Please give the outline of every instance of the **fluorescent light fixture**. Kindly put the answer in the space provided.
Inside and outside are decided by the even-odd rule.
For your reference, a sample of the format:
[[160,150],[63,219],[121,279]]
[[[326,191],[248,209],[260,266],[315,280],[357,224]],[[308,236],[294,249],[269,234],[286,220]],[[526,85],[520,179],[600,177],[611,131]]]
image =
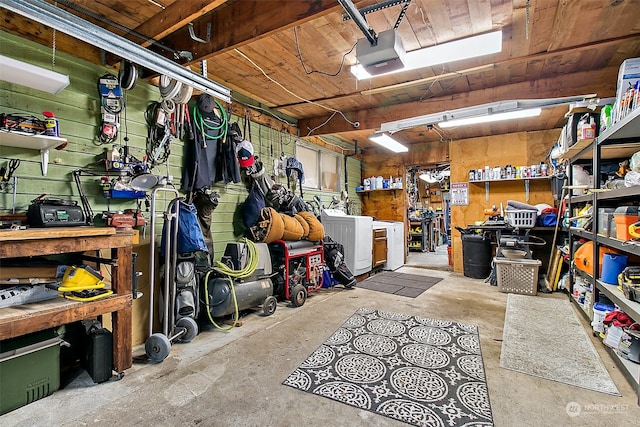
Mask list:
[[229,89],[180,64],[174,62],[125,38],[110,32],[92,23],[70,13],[43,0],[0,0],[1,7],[40,23],[125,59],[129,60],[146,68],[164,75],[203,92],[211,95],[226,102],[230,102],[231,94]]
[[[388,132],[392,134],[401,130],[430,125],[437,124],[442,127],[447,126],[443,123],[450,123],[455,120],[483,117],[491,117],[491,119],[483,119],[488,121],[497,120],[504,120],[509,117],[500,115],[503,113],[511,113],[534,109],[546,108],[570,104],[576,102],[580,102],[586,99],[595,98],[596,94],[588,94],[579,96],[539,99],[515,100],[500,101],[468,107],[452,110],[445,111],[388,122],[382,123],[380,127],[380,132]],[[460,122],[449,126],[460,126]]]
[[50,93],[57,94],[69,85],[69,76],[55,72],[27,63],[8,57],[0,55],[0,80],[29,87]]
[[437,180],[430,172],[426,172],[419,175],[419,178],[424,181],[431,184],[437,182]]
[[369,137],[370,140],[396,153],[408,152],[408,148],[397,141],[387,134],[383,133],[377,133],[370,136]]
[[450,176],[450,170],[448,166],[447,168],[440,170],[429,170],[421,172],[419,176],[420,179],[428,183],[433,184],[431,183],[441,182]]
[[386,73],[373,76],[366,72],[360,64],[353,65],[350,70],[358,80],[427,67],[481,56],[496,53],[502,51],[502,29],[498,31],[487,33],[437,45],[411,51],[406,53],[404,57],[404,68]]
[[486,115],[459,119],[450,120],[438,123],[438,126],[442,128],[448,128],[460,126],[493,122],[498,121],[540,116],[541,112],[541,108],[534,108],[532,109],[527,109]]

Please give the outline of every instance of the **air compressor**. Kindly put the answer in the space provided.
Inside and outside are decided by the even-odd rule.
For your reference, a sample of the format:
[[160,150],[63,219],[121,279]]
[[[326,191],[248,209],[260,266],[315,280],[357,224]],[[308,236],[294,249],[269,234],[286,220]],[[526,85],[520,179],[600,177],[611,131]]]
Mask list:
[[277,299],[274,295],[273,283],[271,279],[272,273],[271,259],[267,245],[263,243],[256,243],[246,240],[242,242],[228,243],[223,256],[217,266],[206,274],[202,284],[203,288],[201,294],[203,296],[206,315],[215,326],[214,319],[233,314],[237,320],[240,311],[262,305],[262,309],[265,316],[273,314],[277,307]]

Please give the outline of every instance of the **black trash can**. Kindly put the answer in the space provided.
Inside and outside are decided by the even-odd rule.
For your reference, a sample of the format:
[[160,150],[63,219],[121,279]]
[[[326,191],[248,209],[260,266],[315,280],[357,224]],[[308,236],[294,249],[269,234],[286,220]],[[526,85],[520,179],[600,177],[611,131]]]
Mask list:
[[489,277],[491,272],[491,265],[492,255],[490,235],[486,233],[473,234],[471,233],[462,234],[463,270],[464,276],[472,278],[483,279]]

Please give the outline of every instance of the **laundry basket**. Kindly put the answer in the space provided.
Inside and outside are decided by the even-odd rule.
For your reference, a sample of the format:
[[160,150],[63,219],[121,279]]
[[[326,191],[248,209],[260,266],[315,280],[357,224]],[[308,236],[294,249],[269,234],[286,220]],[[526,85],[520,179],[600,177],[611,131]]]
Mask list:
[[518,259],[499,257],[494,257],[494,261],[496,269],[496,276],[498,289],[500,292],[524,294],[527,295],[536,295],[537,291],[538,277],[538,270],[541,264],[541,260],[525,259]]
[[533,210],[506,210],[507,217],[507,221],[512,227],[517,228],[532,228],[535,226],[537,217],[537,211]]

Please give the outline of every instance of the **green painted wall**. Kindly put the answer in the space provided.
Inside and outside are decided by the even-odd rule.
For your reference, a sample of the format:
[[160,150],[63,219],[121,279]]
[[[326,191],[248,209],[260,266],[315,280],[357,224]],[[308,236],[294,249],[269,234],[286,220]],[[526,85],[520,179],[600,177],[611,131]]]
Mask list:
[[[109,70],[94,64],[88,63],[62,53],[56,53],[54,71],[69,75],[71,84],[59,94],[55,95],[0,81],[0,112],[30,114],[41,118],[42,111],[52,111],[58,117],[61,135],[70,142],[63,150],[51,150],[47,176],[42,176],[40,168],[40,154],[37,150],[0,146],[0,166],[6,165],[9,159],[21,159],[21,165],[14,175],[18,177],[15,210],[24,213],[33,199],[45,193],[47,197],[80,200],[71,172],[79,168],[104,170],[104,164],[98,161],[111,146],[96,144],[96,136],[100,118],[100,102],[96,80]],[[216,259],[221,256],[227,242],[237,240],[245,232],[240,217],[239,205],[248,195],[244,181],[238,184],[218,184],[211,188],[220,194],[220,204],[214,213],[212,227]],[[133,90],[126,93],[126,113],[121,113],[121,126],[118,143],[124,145],[123,137],[127,136],[130,153],[139,159],[145,155],[147,128],[143,113],[149,103],[160,99],[158,88],[140,81]],[[268,169],[272,169],[271,151],[277,157],[283,150],[286,156],[294,155],[295,138],[256,123],[251,123],[251,134],[254,148]],[[52,54],[50,49],[0,31],[0,54],[46,68],[51,70]],[[94,213],[135,208],[136,200],[116,199],[105,199],[98,184],[100,176],[82,176],[83,187]],[[153,170],[154,174],[174,176],[174,185],[179,188],[182,169],[183,142],[174,138],[171,143],[171,154],[167,163]],[[349,193],[356,205],[356,212],[360,212],[360,202],[353,189],[361,183],[361,163],[349,157],[347,169]],[[12,212],[13,204],[13,189],[11,183],[2,183],[0,189],[0,213]],[[327,206],[334,193],[305,191],[305,199],[309,199],[316,193]],[[344,170],[341,170],[341,186],[344,186]],[[160,203],[158,210],[164,209],[164,203]],[[280,179],[286,186],[286,178]],[[236,116],[230,120],[240,120]]]

